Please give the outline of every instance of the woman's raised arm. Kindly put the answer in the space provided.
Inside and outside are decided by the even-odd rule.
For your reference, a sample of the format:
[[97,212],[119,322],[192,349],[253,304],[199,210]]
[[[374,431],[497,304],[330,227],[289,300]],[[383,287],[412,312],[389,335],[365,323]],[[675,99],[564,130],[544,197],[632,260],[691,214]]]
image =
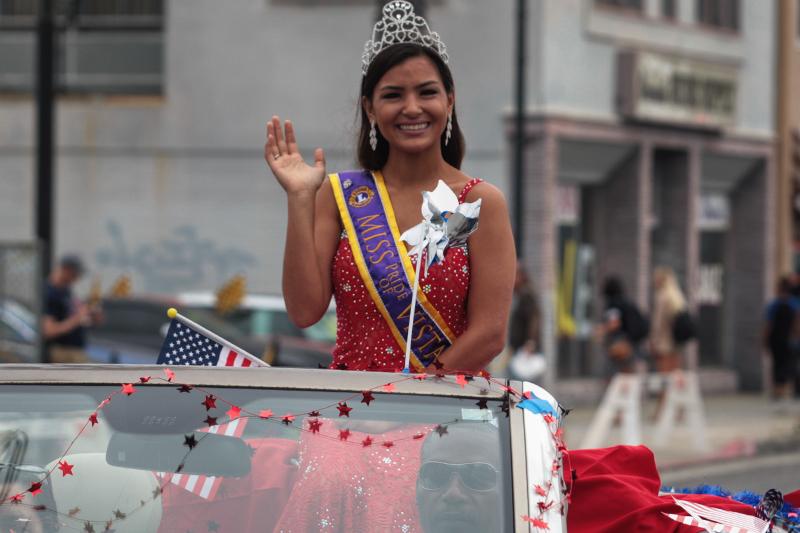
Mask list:
[[278,117],[273,117],[267,126],[267,140],[264,150],[265,160],[287,195],[288,217],[283,267],[282,289],[288,313],[292,321],[299,327],[307,327],[317,322],[327,310],[331,296],[331,262],[336,249],[340,227],[332,190],[329,183],[325,183],[325,163],[323,149],[316,148],[313,165],[308,165],[299,153],[293,127],[290,121],[285,122],[285,137]]

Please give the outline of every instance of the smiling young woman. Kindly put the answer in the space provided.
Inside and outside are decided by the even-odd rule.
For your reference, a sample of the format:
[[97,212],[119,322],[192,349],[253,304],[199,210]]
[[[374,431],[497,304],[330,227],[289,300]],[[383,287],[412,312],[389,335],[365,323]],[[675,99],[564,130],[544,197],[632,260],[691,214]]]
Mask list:
[[[311,166],[300,155],[292,122],[273,117],[267,126],[265,160],[287,194],[288,220],[282,286],[290,318],[302,328],[319,321],[334,295],[337,306],[337,340],[331,367],[355,370],[397,371],[403,368],[417,256],[410,255],[399,235],[421,222],[423,191],[433,191],[441,180],[460,203],[480,201],[480,226],[465,242],[445,247],[440,260],[420,276],[410,347],[412,366],[418,371],[479,371],[503,349],[512,294],[516,257],[505,200],[498,189],[459,170],[466,150],[456,114],[456,93],[444,45],[407,2],[396,1],[388,4],[365,49],[360,94],[360,130],[356,155],[364,170],[326,175],[324,152],[318,148]],[[446,227],[451,213],[443,212],[441,222]]]

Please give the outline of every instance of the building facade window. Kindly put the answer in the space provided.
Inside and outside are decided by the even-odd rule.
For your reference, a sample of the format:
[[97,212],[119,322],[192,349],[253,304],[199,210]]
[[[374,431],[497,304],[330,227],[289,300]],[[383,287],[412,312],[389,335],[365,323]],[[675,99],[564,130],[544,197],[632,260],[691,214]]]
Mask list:
[[697,8],[696,12],[697,22],[702,25],[718,29],[733,31],[739,31],[740,27],[740,4],[739,0],[697,0]]
[[[163,86],[164,19],[165,15],[164,0],[53,0],[56,37],[56,85],[60,93],[125,94],[161,94]],[[31,92],[35,85],[36,29],[39,3],[31,0],[0,0],[0,92]]]
[[676,5],[676,0],[662,0],[661,5],[661,14],[663,18],[670,20],[675,20],[677,16]]
[[634,11],[641,13],[643,10],[643,4],[642,0],[595,0],[596,6],[624,9]]

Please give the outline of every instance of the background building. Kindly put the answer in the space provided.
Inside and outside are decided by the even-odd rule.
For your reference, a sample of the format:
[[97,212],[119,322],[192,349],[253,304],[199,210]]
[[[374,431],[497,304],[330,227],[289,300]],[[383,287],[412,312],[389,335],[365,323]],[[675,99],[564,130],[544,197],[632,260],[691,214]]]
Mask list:
[[533,102],[527,123],[527,159],[530,172],[526,177],[525,257],[545,295],[560,304],[547,330],[551,353],[557,353],[558,376],[600,374],[605,360],[590,341],[588,323],[600,315],[600,282],[609,274],[621,275],[630,295],[646,309],[650,296],[651,269],[660,264],[674,267],[700,320],[701,334],[696,362],[702,366],[735,369],[744,388],[760,388],[763,375],[760,352],[761,308],[771,288],[774,247],[774,97],[769,85],[775,78],[774,46],[775,4],[735,1],[575,0],[532,2],[530,16],[531,98]]
[[[274,114],[294,120],[303,152],[311,158],[315,146],[325,147],[330,171],[353,168],[357,103],[363,45],[370,36],[379,3],[375,0],[237,0],[223,4],[211,0],[81,1],[81,12],[69,14],[70,1],[60,1],[60,83],[63,96],[58,99],[55,237],[56,251],[79,251],[108,284],[121,273],[131,274],[135,291],[157,292],[216,287],[236,273],[246,273],[250,289],[262,292],[279,293],[286,214],[285,196],[262,160],[266,121]],[[469,145],[465,170],[502,185],[505,172],[503,113],[510,101],[511,63],[510,12],[484,2],[447,2],[430,2],[427,15],[446,39],[458,85],[458,107]],[[34,193],[32,68],[35,59],[33,2],[3,0],[0,4],[0,203],[0,240],[23,240],[32,238]],[[490,45],[461,28],[476,27],[492,37]]]

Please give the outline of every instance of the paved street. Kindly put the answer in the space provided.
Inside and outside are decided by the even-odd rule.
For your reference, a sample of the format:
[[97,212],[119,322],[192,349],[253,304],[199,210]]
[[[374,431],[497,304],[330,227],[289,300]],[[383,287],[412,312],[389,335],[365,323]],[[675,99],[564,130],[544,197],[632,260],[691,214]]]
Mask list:
[[719,485],[732,492],[743,490],[749,490],[756,493],[762,493],[771,488],[775,488],[785,493],[800,488],[800,450],[792,453],[765,456],[707,465],[701,465],[661,473],[663,486],[686,487],[694,487],[702,484]]

